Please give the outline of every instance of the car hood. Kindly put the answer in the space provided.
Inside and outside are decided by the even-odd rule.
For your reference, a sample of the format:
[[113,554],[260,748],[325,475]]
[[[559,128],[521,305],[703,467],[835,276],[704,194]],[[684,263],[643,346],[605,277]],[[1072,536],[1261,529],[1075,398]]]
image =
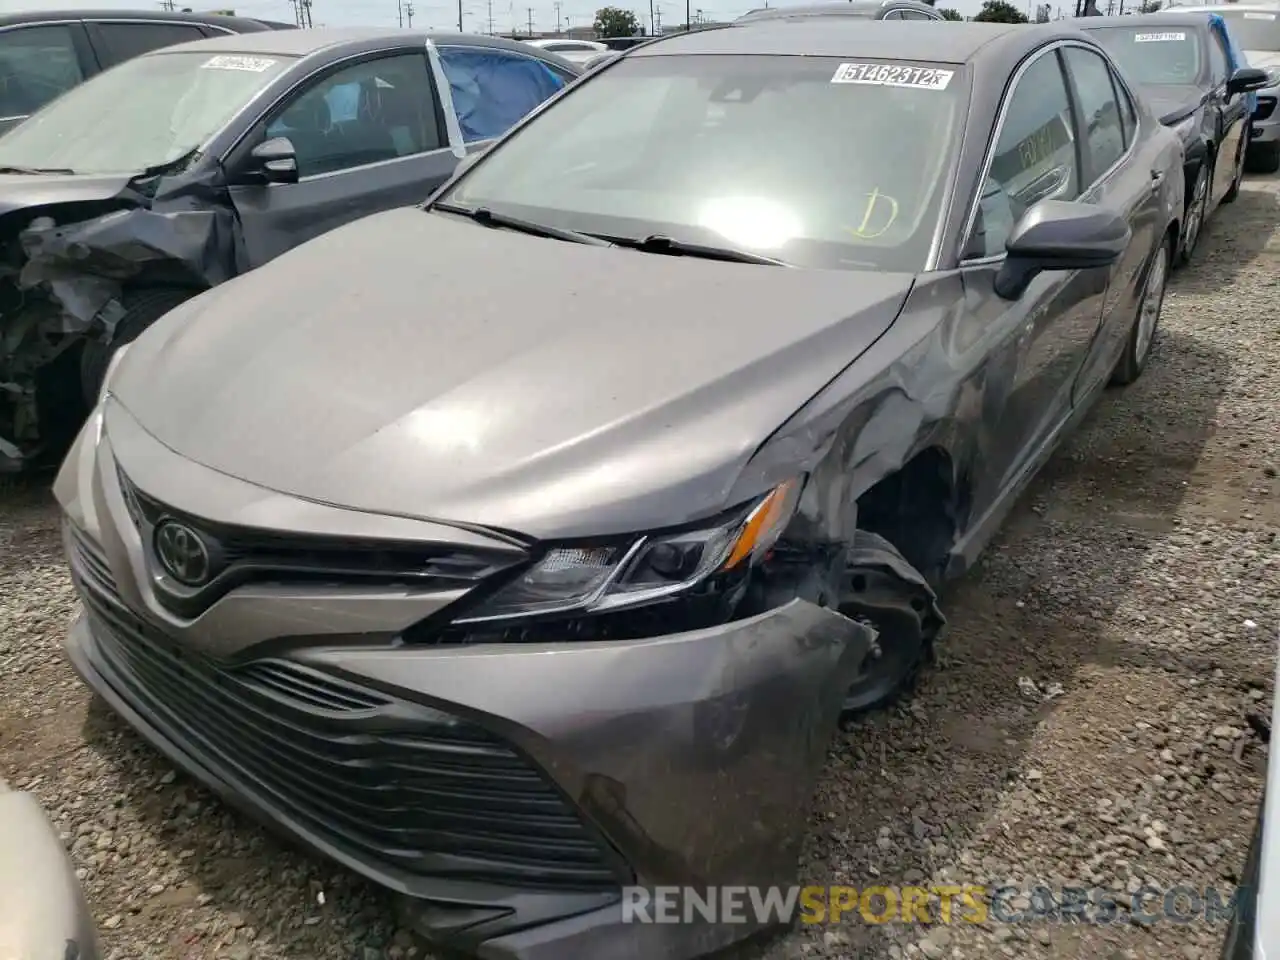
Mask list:
[[1153,111],[1163,124],[1170,125],[1175,124],[1193,112],[1205,102],[1208,94],[1199,87],[1192,85],[1144,85],[1141,90],[1147,97]]
[[104,175],[10,174],[0,176],[0,216],[21,210],[53,204],[102,201],[114,198],[126,189],[135,175],[131,174]]
[[111,393],[149,433],[176,452],[217,471],[291,495],[362,510],[499,527],[537,537],[626,532],[703,517],[721,508],[741,467],[767,437],[893,323],[914,280],[911,274],[807,270],[720,262],[569,243],[483,227],[458,218],[409,208],[368,217],[322,236],[168,314],[130,348],[112,380]]

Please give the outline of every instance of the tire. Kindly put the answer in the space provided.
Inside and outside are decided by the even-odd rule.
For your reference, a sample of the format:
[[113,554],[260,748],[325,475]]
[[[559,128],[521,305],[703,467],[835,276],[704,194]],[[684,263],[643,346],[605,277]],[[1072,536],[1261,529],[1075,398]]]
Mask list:
[[1244,173],[1245,162],[1249,149],[1250,136],[1248,123],[1246,121],[1235,163],[1234,176],[1231,186],[1221,200],[1221,204],[1227,204],[1236,200],[1239,195]]
[[[938,609],[934,592],[889,541],[868,531],[857,530],[851,554],[868,562],[852,562],[846,571],[846,583],[840,603],[840,612],[874,626],[878,634],[875,649],[868,654],[859,673],[847,691],[842,707],[842,716],[847,720],[874,710],[884,709],[913,690],[921,671],[933,658],[934,642],[945,621]],[[916,574],[916,580],[904,577],[902,571]]]
[[1179,246],[1177,260],[1178,265],[1185,265],[1193,258],[1207,219],[1213,172],[1212,160],[1206,158],[1199,166],[1191,187],[1184,217],[1183,239]]
[[1246,171],[1252,173],[1271,174],[1280,171],[1280,142],[1269,142],[1251,145],[1246,155],[1245,166]]
[[1136,381],[1146,367],[1157,330],[1165,294],[1174,241],[1171,236],[1167,236],[1156,252],[1148,269],[1132,328],[1123,353],[1112,375],[1111,383],[1115,385],[1127,385]]
[[121,298],[121,304],[125,312],[116,326],[111,340],[94,339],[86,342],[81,357],[80,370],[81,388],[85,402],[91,408],[96,405],[99,393],[111,359],[118,348],[131,342],[157,320],[199,292],[190,288],[168,287],[126,289]]

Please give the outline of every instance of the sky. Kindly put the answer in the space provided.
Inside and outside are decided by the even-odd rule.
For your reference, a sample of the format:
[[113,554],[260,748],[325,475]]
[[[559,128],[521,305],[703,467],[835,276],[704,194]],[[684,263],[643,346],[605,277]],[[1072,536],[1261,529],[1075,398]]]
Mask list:
[[[494,31],[526,30],[531,16],[534,31],[555,31],[558,14],[560,27],[590,25],[596,9],[607,2],[601,0],[462,0],[464,28],[468,32],[488,32],[491,11]],[[414,27],[456,31],[458,0],[312,0],[312,18],[316,26],[395,26],[400,23],[398,4],[412,2]],[[293,22],[294,14],[290,0],[177,0],[179,9],[187,6],[197,10],[233,9],[239,14]],[[688,0],[695,20],[700,9],[704,19],[726,21],[762,4],[765,0]],[[68,8],[68,0],[0,0],[0,13],[8,13]],[[654,0],[655,19],[668,25],[685,22],[685,0]],[[146,0],[96,0],[90,5],[96,9],[160,9],[160,3]],[[609,0],[614,5],[633,10],[643,25],[649,25],[649,0]],[[939,0],[939,6],[953,6],[966,16],[978,12],[981,0]],[[768,0],[769,6],[787,6],[803,0]]]

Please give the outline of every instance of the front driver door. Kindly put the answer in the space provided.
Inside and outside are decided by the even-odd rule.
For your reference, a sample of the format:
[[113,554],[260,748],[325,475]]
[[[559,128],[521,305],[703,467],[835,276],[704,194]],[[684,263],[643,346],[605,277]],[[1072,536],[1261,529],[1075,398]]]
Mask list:
[[1218,24],[1213,24],[1209,32],[1209,56],[1213,79],[1213,102],[1220,117],[1220,143],[1214,168],[1212,200],[1216,205],[1230,188],[1234,179],[1248,119],[1250,95],[1244,94],[1228,94],[1227,83],[1233,70],[1231,65],[1233,59],[1225,40],[1225,28]]
[[[451,149],[425,49],[348,60],[300,84],[279,106],[267,114],[228,160],[232,181],[231,196],[240,220],[249,267],[257,267],[302,242],[368,214],[421,202],[451,175],[458,158]],[[297,183],[266,183],[249,155],[254,146],[273,137],[286,137],[294,144],[300,175]]]
[[1044,200],[1077,200],[1089,177],[1081,166],[1071,102],[1058,49],[1037,52],[1016,76],[985,180],[961,266],[969,311],[989,343],[982,416],[981,455],[986,466],[983,489],[975,491],[975,512],[984,512],[1026,471],[1038,452],[1071,412],[1071,386],[1099,323],[1107,279],[1105,270],[1041,272],[1018,300],[1006,300],[995,294],[994,283],[1005,258],[1005,244],[1016,223],[1035,203]]

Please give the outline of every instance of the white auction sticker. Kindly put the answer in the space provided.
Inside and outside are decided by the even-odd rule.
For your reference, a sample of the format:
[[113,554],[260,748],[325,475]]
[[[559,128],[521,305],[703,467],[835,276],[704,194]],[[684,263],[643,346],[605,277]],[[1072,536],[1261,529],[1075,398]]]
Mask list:
[[1244,19],[1263,20],[1267,20],[1272,21],[1276,20],[1276,14],[1266,13],[1246,12],[1242,15]]
[[939,90],[946,90],[955,71],[907,64],[842,63],[837,68],[830,82],[834,84],[861,84]]
[[1145,42],[1172,42],[1185,41],[1187,37],[1185,32],[1164,32],[1160,33],[1140,33],[1134,35],[1134,42],[1140,43]]
[[275,64],[277,60],[235,55],[219,55],[211,58],[203,64],[201,68],[210,69],[233,70],[260,73],[265,71]]

